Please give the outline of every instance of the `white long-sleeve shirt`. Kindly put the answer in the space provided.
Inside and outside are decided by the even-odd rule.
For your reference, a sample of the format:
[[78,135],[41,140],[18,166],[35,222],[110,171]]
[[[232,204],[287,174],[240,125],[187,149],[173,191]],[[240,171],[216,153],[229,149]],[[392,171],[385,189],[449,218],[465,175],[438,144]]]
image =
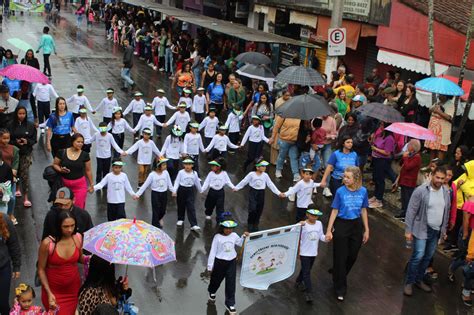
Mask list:
[[243,137],[243,138],[241,142],[241,146],[244,146],[247,141],[247,140],[251,142],[258,143],[262,141],[263,139],[267,144],[269,140],[265,135],[263,126],[259,125],[258,128],[252,125],[250,126],[249,126]]
[[232,149],[237,149],[240,147],[237,145],[233,144],[230,140],[227,135],[224,135],[216,134],[212,139],[210,143],[206,149],[204,150],[209,153],[211,149],[214,148],[220,152],[224,152],[227,151],[228,146]]
[[240,190],[248,184],[251,188],[258,190],[264,190],[268,185],[268,188],[275,194],[279,196],[280,192],[275,185],[271,180],[267,173],[264,172],[259,175],[254,171],[253,171],[249,173],[248,173],[242,181],[238,183],[235,187],[236,190]]
[[139,190],[136,195],[141,196],[150,185],[152,191],[161,192],[165,192],[168,190],[173,191],[173,187],[170,176],[167,170],[163,170],[160,174],[155,171],[151,172],[148,176],[146,180]]
[[174,110],[177,108],[169,104],[168,99],[164,96],[160,98],[158,96],[154,98],[152,102],[152,105],[154,109],[154,114],[157,116],[162,116],[166,115],[166,108],[168,108],[172,110]]
[[101,181],[101,182],[95,185],[94,188],[95,191],[100,190],[107,185],[107,203],[116,204],[125,203],[125,190],[132,196],[136,195],[132,188],[128,178],[127,174],[122,172],[118,175],[116,175],[112,172],[106,175]]
[[191,133],[187,133],[184,138],[183,145],[183,150],[184,154],[195,155],[199,155],[199,151],[204,152],[205,152],[205,150],[202,139],[201,135],[198,133],[195,134]]
[[326,238],[324,233],[322,224],[320,221],[316,221],[315,224],[311,224],[307,221],[302,227],[300,241],[300,255],[303,256],[315,257],[318,253],[318,247],[319,241],[326,242]]
[[148,140],[146,143],[143,138],[133,144],[126,152],[128,155],[132,154],[136,151],[138,150],[137,163],[137,164],[142,165],[151,165],[153,160],[153,154],[157,155],[155,156],[160,156],[160,151],[152,140]]
[[157,120],[155,116],[151,115],[147,116],[146,114],[142,114],[137,124],[133,129],[134,132],[140,131],[140,134],[145,128],[149,128],[151,131],[151,136],[153,136],[154,132],[154,126],[156,125],[162,127],[163,125],[162,123]]
[[128,114],[130,112],[142,114],[144,112],[144,108],[146,105],[143,99],[138,100],[133,99],[126,108],[124,112],[123,113],[124,116]]
[[311,178],[310,181],[306,182],[303,180],[298,181],[293,187],[290,187],[288,191],[284,193],[286,197],[291,195],[296,194],[297,198],[297,208],[307,208],[312,202],[312,197],[313,189],[320,186],[320,183],[315,183]]
[[219,121],[218,117],[211,118],[208,116],[203,119],[204,120],[200,123],[199,130],[200,132],[204,127],[204,136],[207,138],[212,138],[216,135],[216,131],[218,127]]
[[111,147],[113,147],[119,154],[123,153],[123,151],[118,145],[113,137],[110,133],[105,133],[107,134],[103,135],[99,132],[98,132],[93,135],[89,141],[85,141],[86,145],[95,141],[96,143],[95,150],[96,148],[96,157],[99,158],[110,158],[112,155]]
[[205,112],[206,98],[206,96],[205,95],[199,96],[200,95],[195,95],[193,99],[192,107],[191,110],[192,112],[200,114]]
[[237,116],[234,112],[230,112],[228,116],[225,125],[228,129],[230,133],[239,132],[240,132],[240,125],[243,118],[243,116],[242,114]]
[[198,178],[197,172],[193,171],[191,172],[187,172],[187,171],[183,169],[179,171],[175,180],[173,188],[173,192],[177,192],[177,191],[180,186],[189,188],[195,186],[199,193],[202,189],[199,177]]
[[244,237],[239,237],[236,232],[232,232],[232,233],[226,236],[219,233],[214,236],[212,243],[211,248],[208,259],[207,269],[211,271],[213,270],[215,258],[228,261],[235,259],[237,257],[237,253],[235,249],[235,245],[241,247],[244,241]]
[[94,110],[98,113],[101,109],[102,111],[102,116],[106,118],[111,118],[113,114],[113,110],[114,108],[119,106],[117,100],[114,98],[110,99],[106,97],[101,100],[101,101]]
[[78,96],[80,95],[74,94],[66,100],[66,102],[68,106],[68,110],[72,112],[73,113],[77,114],[79,110],[81,107],[85,107],[89,112],[93,112],[94,111],[89,102],[88,98],[84,95]]
[[186,103],[186,107],[187,109],[192,107],[192,102],[193,102],[191,98],[192,97],[183,97],[181,96],[178,101],[178,104],[181,104],[182,102]]
[[119,120],[115,120],[113,125],[112,127],[112,122],[109,122],[107,128],[114,134],[121,134],[125,132],[125,130],[130,131],[128,132],[134,133],[134,131],[125,119],[121,118]]
[[168,135],[166,138],[162,148],[163,155],[167,158],[172,159],[179,159],[182,153],[183,154],[184,152],[184,144],[182,140],[172,139],[172,135]]
[[50,102],[52,98],[55,99],[59,97],[59,96],[52,85],[50,84],[45,84],[37,83],[33,91],[33,96],[35,96],[36,100],[42,102]]
[[99,131],[98,130],[94,124],[91,119],[87,118],[88,119],[84,119],[80,117],[79,116],[76,120],[74,125],[77,131],[83,135],[85,143],[89,142],[90,144],[90,140],[93,134],[94,134]]
[[166,123],[167,126],[171,126],[174,123],[180,127],[183,132],[185,132],[188,124],[191,120],[191,119],[188,112],[181,113],[179,110],[172,115]]
[[212,171],[210,172],[209,172],[206,178],[202,187],[202,192],[206,191],[209,187],[210,188],[214,190],[219,190],[223,189],[225,185],[226,185],[232,189],[236,188],[235,187],[232,183],[226,171],[222,171],[218,173],[218,174]]

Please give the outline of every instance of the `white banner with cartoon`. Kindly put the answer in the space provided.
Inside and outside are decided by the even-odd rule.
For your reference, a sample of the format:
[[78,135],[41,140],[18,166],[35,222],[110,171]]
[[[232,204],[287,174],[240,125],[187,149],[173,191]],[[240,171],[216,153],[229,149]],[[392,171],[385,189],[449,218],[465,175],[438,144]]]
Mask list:
[[279,228],[252,233],[248,238],[245,244],[243,255],[240,279],[240,284],[244,287],[262,290],[267,290],[270,285],[288,278],[293,274],[295,270],[300,234],[301,226],[298,224]]

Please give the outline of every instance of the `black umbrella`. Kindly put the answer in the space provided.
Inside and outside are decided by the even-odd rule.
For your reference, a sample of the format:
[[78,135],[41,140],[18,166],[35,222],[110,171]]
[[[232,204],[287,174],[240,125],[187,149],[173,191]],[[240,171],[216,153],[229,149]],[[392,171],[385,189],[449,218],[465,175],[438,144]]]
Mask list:
[[276,81],[290,84],[294,84],[304,86],[309,86],[322,85],[327,84],[319,72],[311,68],[300,66],[291,66],[286,68],[277,75],[275,79]]
[[385,104],[373,102],[374,103],[369,103],[361,106],[356,109],[355,110],[360,112],[366,116],[370,117],[375,118],[382,121],[391,123],[396,122],[404,122],[404,117],[395,109],[392,106]]
[[304,94],[297,96],[293,97],[284,103],[276,111],[277,114],[284,118],[292,118],[304,120],[310,120],[316,117],[331,115],[334,113],[332,109],[324,97],[314,94]]
[[256,65],[265,64],[269,64],[273,61],[267,56],[261,53],[257,52],[245,52],[236,56],[235,60],[239,62],[252,64]]
[[268,66],[264,65],[263,65],[246,64],[236,71],[239,74],[243,76],[255,79],[262,80],[274,79],[275,77],[274,73],[272,71]]

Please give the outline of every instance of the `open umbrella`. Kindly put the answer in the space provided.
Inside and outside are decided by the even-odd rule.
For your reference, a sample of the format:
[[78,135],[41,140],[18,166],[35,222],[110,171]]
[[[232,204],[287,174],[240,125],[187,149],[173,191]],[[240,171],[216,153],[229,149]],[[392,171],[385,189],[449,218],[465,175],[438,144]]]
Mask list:
[[447,79],[438,77],[430,77],[416,82],[415,87],[422,90],[433,93],[451,96],[461,96],[465,93],[462,88],[453,82]]
[[323,97],[316,94],[305,94],[293,97],[281,105],[276,111],[277,114],[284,118],[292,118],[304,120],[310,120],[316,117],[330,115],[334,113],[332,109],[328,103]]
[[48,84],[49,80],[47,76],[43,74],[40,70],[30,66],[21,64],[14,64],[6,67],[0,70],[0,76],[7,77],[11,79],[15,79],[29,82],[34,83],[39,83]]
[[389,105],[373,102],[375,103],[369,103],[361,106],[356,109],[355,110],[360,112],[365,115],[369,117],[375,118],[382,121],[391,123],[396,122],[404,122],[404,117],[398,111]]
[[111,263],[152,267],[170,262],[176,260],[175,245],[173,240],[164,232],[160,229],[140,220],[121,219],[119,220],[103,223],[85,232],[84,239],[83,248]]
[[18,49],[26,52],[27,50],[32,49],[33,49],[31,45],[21,39],[17,38],[9,38],[11,39],[7,39],[7,42]]
[[240,54],[235,57],[235,60],[239,62],[257,65],[264,64],[269,64],[273,61],[267,56],[261,53],[257,52],[245,52]]
[[236,71],[239,74],[243,76],[248,77],[253,79],[264,80],[274,79],[276,77],[275,76],[272,71],[268,66],[264,65],[263,65],[246,64]]
[[322,85],[327,84],[319,72],[313,69],[308,67],[298,66],[290,66],[281,71],[276,77],[277,81],[286,83],[290,84],[294,84],[304,86],[309,86]]
[[402,135],[417,139],[424,140],[436,140],[435,134],[430,130],[414,123],[400,122],[395,122],[390,125],[386,130]]

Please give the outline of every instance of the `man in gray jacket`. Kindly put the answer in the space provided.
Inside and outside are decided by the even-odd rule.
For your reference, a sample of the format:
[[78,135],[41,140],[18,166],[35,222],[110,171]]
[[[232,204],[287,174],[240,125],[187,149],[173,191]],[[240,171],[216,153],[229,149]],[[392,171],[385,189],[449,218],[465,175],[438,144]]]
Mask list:
[[121,76],[124,81],[124,86],[121,90],[128,91],[128,90],[129,85],[133,90],[133,88],[135,84],[133,80],[131,78],[130,72],[133,65],[133,52],[134,50],[132,46],[130,45],[128,40],[124,40],[124,48],[123,63],[123,67],[121,71]]
[[446,169],[443,167],[438,167],[433,171],[430,183],[426,183],[417,187],[413,193],[410,199],[405,219],[406,228],[405,231],[405,237],[407,241],[412,241],[413,252],[408,264],[404,290],[404,295],[411,296],[413,293],[413,284],[425,292],[431,292],[431,287],[424,282],[423,278],[436,249],[440,235],[445,238],[451,200],[449,192],[443,184],[446,177]]

